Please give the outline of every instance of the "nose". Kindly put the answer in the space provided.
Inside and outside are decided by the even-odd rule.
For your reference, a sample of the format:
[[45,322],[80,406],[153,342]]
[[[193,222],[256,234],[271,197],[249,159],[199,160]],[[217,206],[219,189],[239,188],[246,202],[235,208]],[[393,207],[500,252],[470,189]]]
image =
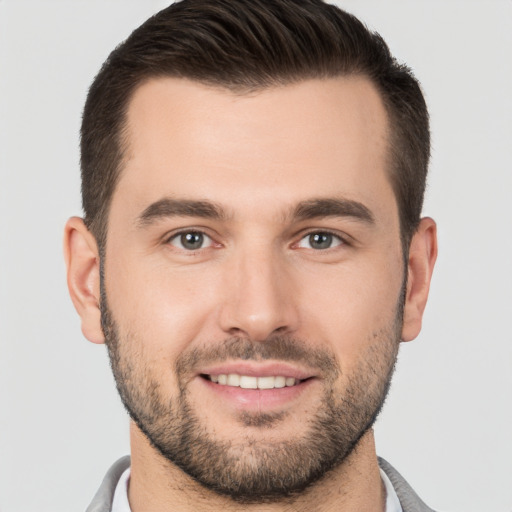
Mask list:
[[290,267],[280,256],[275,254],[270,250],[255,251],[237,258],[231,262],[224,276],[224,287],[225,293],[220,314],[220,327],[231,336],[240,336],[247,337],[254,341],[263,341],[273,334],[283,334],[293,332],[297,330],[299,322],[297,303],[297,292]]

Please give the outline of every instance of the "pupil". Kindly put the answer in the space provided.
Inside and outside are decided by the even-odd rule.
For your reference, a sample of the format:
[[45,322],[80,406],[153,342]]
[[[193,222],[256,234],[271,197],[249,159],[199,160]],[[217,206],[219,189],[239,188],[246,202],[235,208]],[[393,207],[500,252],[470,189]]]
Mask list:
[[183,247],[187,249],[197,249],[201,247],[203,243],[203,234],[195,232],[186,233],[181,235],[181,242]]
[[312,248],[317,249],[326,249],[330,247],[332,243],[332,235],[328,233],[317,233],[310,235],[310,244]]

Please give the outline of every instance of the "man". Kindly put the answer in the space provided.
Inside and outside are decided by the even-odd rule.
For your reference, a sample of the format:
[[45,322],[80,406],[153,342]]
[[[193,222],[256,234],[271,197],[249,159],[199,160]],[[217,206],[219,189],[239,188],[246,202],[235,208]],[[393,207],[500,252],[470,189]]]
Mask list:
[[420,88],[410,71],[392,58],[383,40],[350,15],[319,0],[183,0],[152,17],[109,56],[89,91],[82,124],[82,192],[85,217],[67,221],[65,243],[70,294],[82,320],[82,332],[91,342],[106,343],[118,389],[131,419],[131,455],[112,466],[88,511],[257,510],[430,511],[392,466],[376,456],[372,427],[387,394],[400,342],[412,340],[419,332],[437,251],[435,222],[420,217],[429,155],[428,115]]

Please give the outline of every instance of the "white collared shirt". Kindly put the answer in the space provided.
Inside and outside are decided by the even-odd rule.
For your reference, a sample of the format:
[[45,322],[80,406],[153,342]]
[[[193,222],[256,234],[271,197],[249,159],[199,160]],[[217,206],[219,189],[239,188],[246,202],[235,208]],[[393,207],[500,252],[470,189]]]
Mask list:
[[[115,490],[111,512],[131,512],[128,497],[128,487],[130,476],[130,467],[124,471],[119,480]],[[388,512],[403,512],[400,502],[391,482],[383,470],[380,469],[381,478],[385,486],[387,497],[385,511]]]
[[130,476],[130,467],[124,471],[119,480],[116,487],[113,499],[111,512],[131,512],[128,497],[128,487]]
[[399,499],[393,486],[391,482],[386,474],[383,470],[379,468],[382,481],[383,481],[386,491],[386,501],[385,512],[403,512]]

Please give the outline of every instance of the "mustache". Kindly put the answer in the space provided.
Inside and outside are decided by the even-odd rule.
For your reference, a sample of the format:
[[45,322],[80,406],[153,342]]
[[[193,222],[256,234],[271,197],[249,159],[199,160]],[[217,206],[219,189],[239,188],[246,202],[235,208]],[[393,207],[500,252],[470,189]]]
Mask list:
[[263,341],[255,341],[245,337],[230,337],[221,342],[213,342],[207,345],[192,348],[181,354],[176,361],[175,368],[177,376],[183,376],[192,373],[199,367],[232,359],[257,361],[276,360],[287,362],[298,362],[308,368],[319,370],[326,377],[336,378],[341,371],[337,358],[333,352],[325,348],[312,348],[310,344],[301,339],[283,335],[273,335]]

